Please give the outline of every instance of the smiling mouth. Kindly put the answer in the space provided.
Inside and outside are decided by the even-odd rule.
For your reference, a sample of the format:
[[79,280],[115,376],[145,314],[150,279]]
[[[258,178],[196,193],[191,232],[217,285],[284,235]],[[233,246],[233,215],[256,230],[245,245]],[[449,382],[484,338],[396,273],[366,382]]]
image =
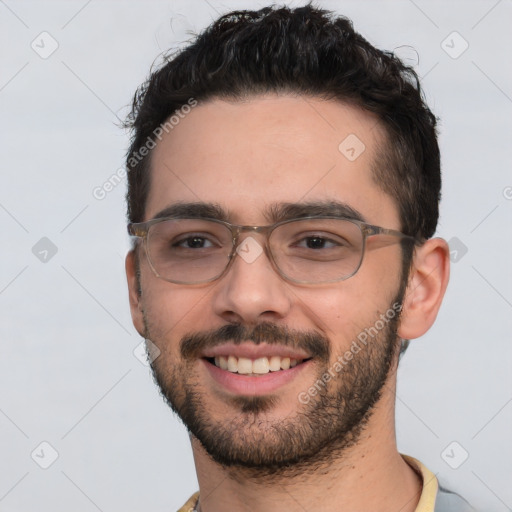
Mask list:
[[303,363],[310,360],[310,358],[301,359],[297,359],[286,357],[274,356],[251,359],[243,357],[227,356],[220,356],[216,357],[206,357],[205,360],[211,364],[223,370],[233,373],[248,376],[259,376],[267,374],[271,372],[277,372],[290,369]]

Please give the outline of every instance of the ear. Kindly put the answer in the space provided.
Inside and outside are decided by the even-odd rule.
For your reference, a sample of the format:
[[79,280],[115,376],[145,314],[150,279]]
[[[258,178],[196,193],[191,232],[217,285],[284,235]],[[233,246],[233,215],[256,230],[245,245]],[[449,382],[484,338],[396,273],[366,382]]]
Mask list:
[[422,246],[415,249],[407,287],[405,295],[398,334],[402,339],[415,339],[427,332],[434,322],[438,312],[448,284],[450,267],[449,250],[447,242],[440,238],[428,239]]
[[133,324],[135,328],[142,337],[144,337],[144,330],[143,311],[141,302],[140,279],[137,275],[137,256],[134,249],[128,252],[125,261],[125,265],[129,295],[129,301]]

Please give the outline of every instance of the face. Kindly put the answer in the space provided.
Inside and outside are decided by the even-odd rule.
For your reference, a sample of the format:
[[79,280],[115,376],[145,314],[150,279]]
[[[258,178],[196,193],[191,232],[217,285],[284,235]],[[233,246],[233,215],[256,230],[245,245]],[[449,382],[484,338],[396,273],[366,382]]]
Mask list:
[[[293,283],[278,275],[264,249],[255,259],[237,254],[227,273],[213,282],[190,285],[169,283],[155,276],[142,249],[139,253],[141,291],[132,310],[136,328],[161,351],[153,366],[154,375],[165,398],[210,455],[219,463],[267,471],[294,463],[325,463],[332,454],[355,443],[381,396],[396,357],[399,306],[404,292],[401,271],[402,256],[399,244],[381,244],[375,236],[368,239],[363,263],[357,273],[345,281],[312,285]],[[372,180],[371,167],[377,164],[377,147],[383,138],[380,126],[370,114],[339,103],[310,98],[267,95],[240,102],[211,101],[195,107],[153,150],[150,191],[144,220],[152,219],[180,203],[214,205],[233,224],[261,226],[280,220],[285,206],[316,215],[334,202],[341,211],[356,210],[367,223],[400,230],[397,206]],[[242,233],[240,243],[251,237],[250,250],[260,251],[266,243],[263,233]],[[350,135],[355,152],[341,144]]]

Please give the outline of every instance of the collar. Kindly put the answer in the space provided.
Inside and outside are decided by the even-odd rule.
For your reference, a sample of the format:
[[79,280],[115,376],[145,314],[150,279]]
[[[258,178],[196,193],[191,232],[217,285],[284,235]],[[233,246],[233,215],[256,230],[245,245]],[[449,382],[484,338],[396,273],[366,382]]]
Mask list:
[[[415,512],[434,512],[435,503],[438,490],[438,481],[435,475],[424,465],[418,460],[409,456],[401,454],[402,457],[409,466],[419,475],[422,480],[422,490],[418,504]],[[196,492],[177,512],[195,512],[199,496],[199,492]]]
[[402,457],[405,461],[420,477],[423,483],[421,495],[415,512],[434,512],[436,498],[438,491],[438,482],[437,478],[428,468],[415,458],[401,454]]

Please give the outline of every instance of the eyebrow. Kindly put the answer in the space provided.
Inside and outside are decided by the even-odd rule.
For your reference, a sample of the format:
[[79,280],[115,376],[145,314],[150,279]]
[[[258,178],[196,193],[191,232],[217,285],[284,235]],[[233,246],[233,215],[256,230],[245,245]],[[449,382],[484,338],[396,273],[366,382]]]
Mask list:
[[170,205],[157,213],[153,218],[156,219],[167,217],[180,218],[208,218],[225,221],[228,221],[229,215],[227,211],[217,204],[202,202],[193,202],[187,203],[181,202]]
[[327,201],[320,201],[293,203],[283,203],[273,204],[269,206],[266,216],[273,223],[297,218],[326,216],[341,217],[364,222],[365,219],[362,213],[344,202],[329,200]]
[[[298,218],[330,216],[335,217],[342,217],[354,220],[365,222],[365,217],[358,210],[343,202],[332,200],[325,201],[317,201],[294,203],[274,203],[268,206],[263,214],[270,224]],[[232,222],[232,214],[218,204],[206,202],[181,202],[170,205],[157,213],[153,218],[155,219],[167,217],[180,218],[208,218],[228,222]]]

